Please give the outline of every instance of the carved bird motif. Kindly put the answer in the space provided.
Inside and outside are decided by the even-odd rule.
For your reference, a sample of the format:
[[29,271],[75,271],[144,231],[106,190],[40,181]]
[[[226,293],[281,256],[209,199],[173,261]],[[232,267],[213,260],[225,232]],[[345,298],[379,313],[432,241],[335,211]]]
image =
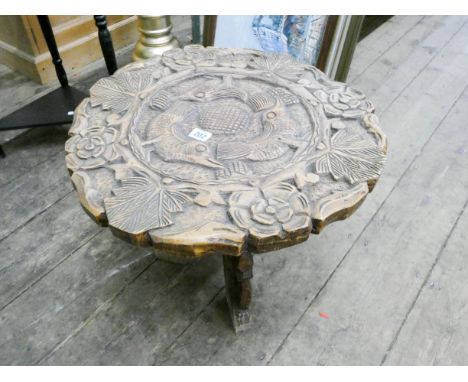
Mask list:
[[149,130],[157,132],[156,138],[143,142],[143,146],[151,146],[146,150],[155,152],[164,160],[170,162],[177,162],[179,161],[193,163],[203,166],[216,169],[223,168],[222,164],[215,160],[215,150],[213,146],[205,143],[194,140],[189,137],[179,128],[177,124],[173,124],[170,126],[160,126],[157,119],[150,123]]
[[[181,104],[176,108],[170,108],[150,123],[148,127],[154,137],[143,144],[167,162],[188,162],[216,170],[217,176],[229,176],[234,173],[245,174],[249,172],[249,160],[255,162],[271,161],[281,157],[292,147],[299,147],[305,143],[295,137],[295,121],[289,113],[286,107],[299,102],[298,98],[287,90],[282,88],[271,88],[250,96],[244,91],[233,86],[232,78],[228,76],[219,86],[203,91],[198,87],[187,93],[180,99],[188,102]],[[189,137],[189,133],[195,126],[213,133],[211,142],[200,142]],[[244,106],[221,103],[220,98],[228,98],[240,100]],[[232,139],[226,139],[232,135]]]

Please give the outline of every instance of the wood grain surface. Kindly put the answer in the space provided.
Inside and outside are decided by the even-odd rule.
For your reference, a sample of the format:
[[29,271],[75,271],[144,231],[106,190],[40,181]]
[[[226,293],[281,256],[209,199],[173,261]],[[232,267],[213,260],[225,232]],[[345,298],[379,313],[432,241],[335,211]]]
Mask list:
[[259,253],[271,251],[299,243],[307,239],[311,231],[318,234],[327,223],[348,217],[362,202],[379,177],[386,157],[386,139],[373,112],[373,106],[362,93],[342,83],[332,81],[316,68],[298,63],[289,56],[249,50],[219,49],[190,45],[182,49],[174,49],[154,59],[126,66],[111,77],[101,79],[90,88],[90,96],[77,108],[66,146],[68,169],[83,208],[99,224],[109,226],[115,235],[139,246],[151,246],[173,257],[198,257],[217,254],[240,256],[242,249]]

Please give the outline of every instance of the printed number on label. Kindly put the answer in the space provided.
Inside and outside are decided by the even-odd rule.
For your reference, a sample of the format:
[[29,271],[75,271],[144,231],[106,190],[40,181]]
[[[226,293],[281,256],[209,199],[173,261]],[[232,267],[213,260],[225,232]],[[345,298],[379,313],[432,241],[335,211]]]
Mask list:
[[195,128],[190,132],[189,137],[190,137],[199,141],[205,142],[206,141],[212,136],[212,133],[209,132],[198,128]]

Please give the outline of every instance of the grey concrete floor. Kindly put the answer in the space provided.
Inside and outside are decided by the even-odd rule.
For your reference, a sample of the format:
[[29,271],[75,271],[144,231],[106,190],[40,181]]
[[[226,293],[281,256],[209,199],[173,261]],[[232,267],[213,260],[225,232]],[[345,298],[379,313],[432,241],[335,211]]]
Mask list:
[[[368,95],[375,104],[382,125],[389,138],[389,155],[385,170],[373,193],[350,219],[328,226],[323,233],[298,246],[255,257],[253,328],[236,336],[232,330],[225,301],[220,258],[211,258],[191,264],[173,264],[156,259],[150,251],[134,247],[115,238],[107,229],[97,227],[80,208],[63,162],[67,127],[36,129],[10,136],[0,133],[8,157],[0,161],[0,365],[124,365],[132,364],[180,365],[291,365],[468,364],[468,261],[468,149],[468,16],[395,16],[358,43],[348,82]],[[33,83],[3,67],[0,71],[0,115],[5,115],[51,88]],[[76,86],[86,89],[99,77],[105,75],[104,65],[98,63],[95,68],[73,79]],[[122,65],[130,56],[124,52],[119,59]]]

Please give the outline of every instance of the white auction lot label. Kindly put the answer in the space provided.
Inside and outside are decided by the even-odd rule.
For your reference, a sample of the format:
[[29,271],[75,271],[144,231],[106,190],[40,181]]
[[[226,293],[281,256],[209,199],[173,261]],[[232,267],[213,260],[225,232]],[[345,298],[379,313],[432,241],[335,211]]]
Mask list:
[[199,141],[206,142],[212,135],[212,133],[201,129],[199,128],[195,128],[190,132],[189,137],[190,137]]

